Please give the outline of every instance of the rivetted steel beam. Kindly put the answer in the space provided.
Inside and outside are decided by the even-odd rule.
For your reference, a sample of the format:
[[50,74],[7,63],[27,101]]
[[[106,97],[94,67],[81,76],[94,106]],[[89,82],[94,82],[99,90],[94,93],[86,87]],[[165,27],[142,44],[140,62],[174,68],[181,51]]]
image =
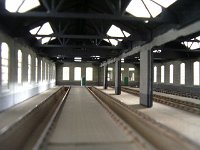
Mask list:
[[173,28],[169,30],[164,33],[153,38],[152,41],[147,43],[143,45],[134,47],[132,50],[122,54],[118,57],[113,59],[109,59],[108,61],[101,64],[100,67],[103,67],[104,65],[108,65],[115,62],[116,61],[122,59],[120,58],[125,58],[129,56],[131,56],[137,53],[142,51],[146,51],[150,49],[151,49],[156,46],[160,46],[164,44],[175,40],[179,38],[180,37],[185,36],[189,36],[187,35],[193,34],[200,31],[200,21],[197,21],[193,23],[182,28]]
[[55,44],[57,45],[50,44],[52,45],[46,44],[41,45],[43,44],[39,45],[36,45],[36,48],[51,48],[58,49],[56,48],[63,49],[69,49],[78,48],[82,49],[80,48],[93,49],[100,49],[104,50],[102,49],[113,50],[120,50],[124,49],[120,46],[104,46],[88,45],[65,45],[67,46],[59,45]]
[[1,15],[1,17],[4,17],[17,18],[15,19],[19,18],[34,19],[32,18],[41,19],[49,20],[66,19],[89,19],[104,20],[121,21],[138,21],[140,22],[150,18],[142,18],[131,16],[109,14],[105,14],[95,13],[97,14],[91,13],[71,13],[53,12],[34,12],[18,13],[14,13],[2,12]]
[[99,35],[66,35],[58,34],[44,35],[39,35],[36,34],[32,36],[39,37],[58,37],[62,38],[75,39],[123,39],[121,40],[125,39],[133,41],[134,39],[135,38],[120,37],[113,37],[107,36],[101,35],[103,36]]

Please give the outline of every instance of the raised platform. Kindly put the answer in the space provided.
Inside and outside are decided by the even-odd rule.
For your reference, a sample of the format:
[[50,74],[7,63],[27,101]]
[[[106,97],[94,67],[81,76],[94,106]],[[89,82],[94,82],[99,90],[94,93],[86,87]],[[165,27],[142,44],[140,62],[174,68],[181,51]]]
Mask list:
[[103,87],[95,87],[124,103],[130,106],[131,106],[132,109],[136,109],[151,117],[151,118],[164,125],[183,135],[193,141],[199,145],[200,145],[200,120],[200,116],[187,112],[168,106],[154,102],[152,108],[148,108],[144,107],[139,104],[139,97],[123,92],[121,92],[121,95],[115,95],[115,91],[113,88],[103,89]]

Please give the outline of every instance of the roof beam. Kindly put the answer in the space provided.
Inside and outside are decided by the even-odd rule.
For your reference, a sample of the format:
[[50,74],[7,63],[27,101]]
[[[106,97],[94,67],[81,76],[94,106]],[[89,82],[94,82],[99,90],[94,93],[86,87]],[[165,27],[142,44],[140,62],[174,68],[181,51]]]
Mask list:
[[76,39],[126,39],[130,41],[136,40],[134,38],[120,37],[114,37],[97,35],[66,35],[58,34],[44,35],[39,35],[36,34],[32,36],[39,37],[57,37],[61,38]]
[[43,44],[38,45],[40,44],[36,45],[36,48],[48,48],[48,49],[50,48],[55,49],[59,48],[60,49],[72,49],[70,50],[79,48],[82,49],[100,49],[104,50],[102,49],[109,50],[121,50],[124,48],[120,46],[104,46],[88,45],[67,45],[63,46],[58,44],[53,45],[55,44],[45,44],[41,45]]
[[131,56],[137,53],[142,51],[146,51],[150,50],[154,47],[156,46],[160,46],[164,44],[175,40],[179,38],[180,37],[185,36],[189,36],[187,35],[193,34],[200,31],[200,27],[199,29],[200,24],[200,20],[186,26],[182,28],[173,28],[169,30],[162,34],[155,37],[154,37],[152,41],[140,46],[134,47],[132,50],[122,54],[118,57],[113,59],[108,60],[108,61],[101,64],[100,67],[102,67],[109,64],[116,62],[114,61],[118,61],[122,58],[125,58],[129,56]]
[[[110,14],[105,14],[95,13],[97,14],[91,13],[72,13],[54,12],[48,12],[50,13],[44,12],[35,12],[17,13],[13,13],[3,12],[1,15],[1,17],[6,17],[18,19],[22,18],[23,19],[39,19],[50,20],[54,21],[60,19],[64,19],[62,20],[69,19],[86,19],[93,20],[93,19],[97,20],[122,21],[135,21],[140,22],[150,18],[140,18],[132,16],[120,15],[114,14],[116,15]],[[158,20],[155,22],[166,22],[164,21],[158,21]],[[154,22],[153,19],[152,21]]]

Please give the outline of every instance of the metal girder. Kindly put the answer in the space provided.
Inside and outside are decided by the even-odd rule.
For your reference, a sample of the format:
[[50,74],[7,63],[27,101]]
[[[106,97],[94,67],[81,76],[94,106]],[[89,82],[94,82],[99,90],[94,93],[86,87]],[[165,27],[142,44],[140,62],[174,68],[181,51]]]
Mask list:
[[187,36],[194,33],[199,32],[200,30],[199,25],[200,27],[200,20],[186,26],[182,28],[176,29],[178,28],[173,28],[167,31],[161,35],[154,37],[152,41],[140,46],[135,47],[130,51],[126,53],[121,54],[119,57],[112,59],[108,60],[108,61],[101,64],[100,67],[103,67],[104,65],[108,65],[115,62],[116,61],[122,59],[120,58],[125,58],[129,56],[131,56],[139,52],[143,51],[147,51],[151,49],[156,46],[160,46],[164,44],[172,41],[178,39],[178,38],[183,36]]
[[38,35],[36,34],[33,36],[38,37],[57,37],[61,38],[76,39],[123,39],[121,40],[126,39],[130,41],[136,40],[132,38],[122,37],[114,37],[97,35],[66,35],[58,34],[44,35]]
[[[17,13],[12,13],[4,12],[0,15],[3,17],[8,17],[18,19],[22,18],[29,19],[36,19],[34,18],[39,19],[52,20],[54,21],[60,19],[92,19],[101,20],[118,21],[138,21],[140,22],[148,19],[150,18],[139,18],[132,16],[119,15],[105,14],[95,13],[97,14],[91,13],[74,13],[56,12],[35,12]],[[155,21],[158,22],[166,22],[164,21]]]
[[120,46],[103,46],[87,45],[68,45],[64,46],[60,45],[55,45],[51,44],[51,45],[44,44],[42,45],[36,45],[37,48],[46,48],[50,49],[48,48],[55,49],[70,49],[68,50],[77,49],[100,49],[105,50],[103,49],[108,50],[121,50],[124,48]]

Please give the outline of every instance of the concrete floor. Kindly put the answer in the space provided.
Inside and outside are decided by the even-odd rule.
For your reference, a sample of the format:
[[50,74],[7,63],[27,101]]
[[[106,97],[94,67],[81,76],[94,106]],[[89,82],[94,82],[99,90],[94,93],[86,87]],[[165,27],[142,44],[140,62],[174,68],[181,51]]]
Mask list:
[[[136,109],[151,117],[151,118],[164,125],[183,135],[193,141],[199,145],[200,145],[200,116],[168,106],[154,102],[152,108],[146,108],[140,105],[139,104],[139,97],[123,92],[119,95],[115,95],[115,93],[114,89],[110,88],[104,90],[103,87],[95,87],[97,88],[117,99],[122,102],[130,106],[131,106],[132,109]],[[184,97],[181,98],[184,99]]]
[[72,87],[69,94],[61,114],[49,139],[48,146],[49,150],[55,149],[86,150],[96,150],[100,149],[109,150],[118,150],[127,149],[125,150],[141,149],[141,147],[134,141],[132,136],[127,133],[115,122],[108,113],[101,105],[89,92],[86,88],[82,87]]

